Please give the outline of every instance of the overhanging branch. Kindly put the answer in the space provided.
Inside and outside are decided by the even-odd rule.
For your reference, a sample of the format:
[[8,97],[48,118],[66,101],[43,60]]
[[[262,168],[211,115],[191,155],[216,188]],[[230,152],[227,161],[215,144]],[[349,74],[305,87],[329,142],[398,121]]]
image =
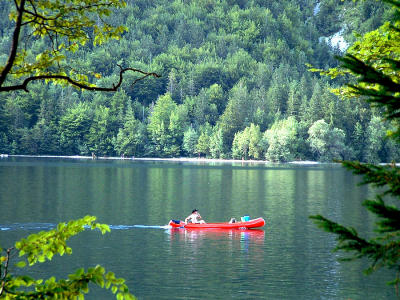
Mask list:
[[1,285],[0,286],[0,297],[3,293],[5,288],[6,278],[8,274],[8,268],[10,256],[10,252],[14,249],[13,247],[8,249],[7,248],[6,255],[6,260],[4,266],[4,273],[2,274],[0,274],[1,277],[0,278]]
[[25,0],[21,0],[19,8],[16,2],[16,8],[18,12],[16,23],[12,39],[12,42],[10,54],[5,66],[4,67],[0,74],[0,87],[1,87],[10,71],[15,61],[17,54],[18,42],[21,30],[23,13],[25,2]]
[[132,81],[132,85],[136,84],[139,81],[151,76],[158,78],[161,77],[159,74],[152,72],[146,72],[139,69],[133,68],[123,68],[118,65],[120,68],[119,78],[119,82],[111,87],[105,87],[91,86],[87,84],[79,82],[66,75],[56,75],[58,74],[50,75],[44,75],[32,76],[25,79],[22,84],[18,85],[6,86],[0,86],[0,92],[7,92],[19,90],[22,90],[26,92],[29,92],[27,87],[29,83],[33,81],[48,80],[61,80],[67,82],[73,86],[86,90],[92,91],[96,91],[113,92],[118,90],[121,85],[123,81],[123,74],[128,71],[136,72],[144,75]]

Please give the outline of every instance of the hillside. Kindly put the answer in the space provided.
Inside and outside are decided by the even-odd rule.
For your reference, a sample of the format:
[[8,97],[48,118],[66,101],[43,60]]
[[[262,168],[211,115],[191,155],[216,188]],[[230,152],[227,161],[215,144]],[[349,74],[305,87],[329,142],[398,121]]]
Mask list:
[[[73,54],[74,64],[70,67],[102,74],[100,79],[93,78],[100,85],[109,85],[117,80],[118,64],[159,73],[163,78],[150,78],[139,82],[133,87],[129,84],[135,77],[126,78],[121,90],[115,93],[91,93],[40,82],[32,85],[30,93],[18,92],[0,95],[0,153],[23,154],[80,155],[96,154],[113,156],[160,157],[203,156],[215,158],[264,159],[275,161],[287,161],[297,159],[329,161],[335,158],[357,159],[361,161],[386,162],[400,157],[399,151],[392,142],[384,138],[384,129],[391,126],[380,121],[379,113],[360,100],[341,100],[328,90],[341,82],[335,82],[308,71],[307,63],[319,68],[333,67],[337,65],[334,55],[340,55],[355,39],[355,32],[360,34],[375,29],[392,14],[384,4],[372,0],[359,2],[326,0],[320,1],[194,0],[127,1],[127,6],[109,16],[113,24],[124,24],[128,29],[122,39],[97,46],[87,45]],[[4,64],[8,56],[13,24],[7,20],[12,4],[3,0],[0,4],[0,65]],[[31,37],[24,40],[28,56],[35,57],[45,41]]]

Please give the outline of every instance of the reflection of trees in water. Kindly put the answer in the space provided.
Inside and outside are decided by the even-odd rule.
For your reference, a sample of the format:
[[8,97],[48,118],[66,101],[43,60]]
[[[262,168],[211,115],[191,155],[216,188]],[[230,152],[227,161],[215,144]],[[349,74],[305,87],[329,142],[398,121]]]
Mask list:
[[231,252],[238,249],[243,251],[248,252],[252,245],[263,245],[264,243],[265,234],[264,230],[258,229],[239,230],[225,229],[170,229],[170,241],[172,242],[177,241],[180,245],[182,247],[190,249],[192,254],[196,254],[202,247],[213,246],[218,247],[222,245],[227,248]]
[[170,251],[179,262],[181,271],[184,268],[185,280],[189,281],[198,282],[212,281],[219,286],[240,284],[247,282],[248,278],[259,278],[263,276],[264,269],[257,266],[264,266],[265,260],[265,231],[260,229],[237,230],[227,229],[168,229],[168,240],[170,244]]
[[182,237],[188,241],[193,241],[202,239],[227,240],[249,240],[255,242],[262,242],[263,244],[265,234],[264,230],[258,229],[248,229],[244,230],[236,229],[209,228],[203,229],[195,228],[197,229],[177,229],[171,228],[170,231],[172,236],[174,235],[179,237],[182,241]]

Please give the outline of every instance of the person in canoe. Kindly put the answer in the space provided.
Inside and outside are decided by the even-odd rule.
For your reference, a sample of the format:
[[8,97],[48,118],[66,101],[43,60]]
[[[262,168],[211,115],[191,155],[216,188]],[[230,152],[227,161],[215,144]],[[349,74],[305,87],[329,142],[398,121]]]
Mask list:
[[185,223],[198,223],[202,224],[206,223],[202,218],[200,214],[199,214],[197,209],[194,209],[190,215],[185,219]]

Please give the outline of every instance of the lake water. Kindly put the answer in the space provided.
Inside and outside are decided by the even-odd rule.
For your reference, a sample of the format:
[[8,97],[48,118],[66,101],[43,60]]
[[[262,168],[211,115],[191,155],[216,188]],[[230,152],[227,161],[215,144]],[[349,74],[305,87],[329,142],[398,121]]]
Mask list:
[[[98,232],[86,231],[69,241],[74,251],[71,256],[56,257],[50,262],[35,266],[30,272],[34,276],[47,278],[54,274],[60,279],[82,266],[86,268],[100,264],[120,277],[126,278],[131,291],[140,299],[394,299],[394,289],[384,283],[392,278],[392,274],[381,271],[369,276],[361,274],[366,262],[339,263],[337,259],[342,254],[330,252],[336,244],[335,237],[318,229],[307,217],[313,214],[322,214],[341,223],[355,227],[367,235],[372,232],[374,220],[361,205],[362,200],[374,194],[367,186],[356,186],[360,179],[336,164],[303,165],[280,164],[274,165],[260,164],[180,162],[99,160],[42,158],[0,158],[0,246],[5,247],[11,246],[18,239],[34,232],[53,228],[57,223],[91,214],[97,216],[99,222],[111,224],[112,232],[103,236]],[[244,231],[222,231],[172,230],[165,227],[170,219],[184,219],[193,208],[197,208],[206,221],[217,222],[244,215],[265,218],[267,224],[262,230]],[[110,299],[113,294],[94,288],[87,299]]]

